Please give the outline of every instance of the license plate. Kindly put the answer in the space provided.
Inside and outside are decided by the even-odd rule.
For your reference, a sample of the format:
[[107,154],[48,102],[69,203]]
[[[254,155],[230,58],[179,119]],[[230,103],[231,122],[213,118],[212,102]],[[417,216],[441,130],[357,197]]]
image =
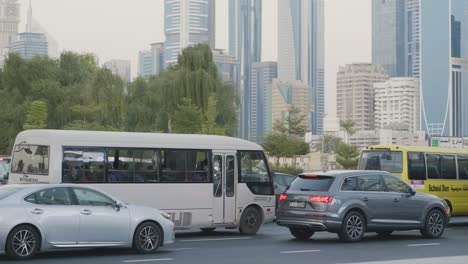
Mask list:
[[289,206],[292,208],[305,208],[305,202],[290,202]]

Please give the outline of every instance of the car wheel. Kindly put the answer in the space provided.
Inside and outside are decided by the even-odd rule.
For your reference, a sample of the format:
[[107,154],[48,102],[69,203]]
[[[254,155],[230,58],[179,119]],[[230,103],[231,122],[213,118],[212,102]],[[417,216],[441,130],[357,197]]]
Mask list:
[[314,233],[314,231],[306,229],[303,229],[289,228],[290,232],[296,239],[301,240],[306,240],[310,238]]
[[365,220],[364,216],[360,213],[355,211],[350,211],[345,217],[341,229],[340,233],[338,235],[342,241],[347,242],[357,242],[361,240],[365,234],[366,226]]
[[425,226],[422,230],[421,228],[421,233],[424,237],[433,239],[435,238],[439,238],[443,233],[445,228],[446,222],[445,216],[443,214],[440,210],[431,210],[428,214],[425,221]]
[[256,208],[252,207],[248,207],[243,213],[240,220],[239,230],[241,234],[248,235],[255,235],[259,229],[262,223],[262,219],[261,214]]
[[212,232],[217,228],[201,228],[201,231],[204,232],[208,233]]
[[147,222],[142,224],[136,229],[133,243],[134,247],[138,253],[143,254],[148,254],[155,253],[158,249],[161,242],[162,237],[162,232],[158,225],[151,222]]
[[41,243],[39,234],[35,229],[30,226],[23,225],[15,228],[11,231],[8,237],[7,242],[6,248],[7,254],[11,258],[19,260],[30,259],[36,254],[39,249]]
[[377,232],[377,234],[378,236],[383,238],[385,237],[389,237],[393,232],[393,230],[389,231],[383,231]]

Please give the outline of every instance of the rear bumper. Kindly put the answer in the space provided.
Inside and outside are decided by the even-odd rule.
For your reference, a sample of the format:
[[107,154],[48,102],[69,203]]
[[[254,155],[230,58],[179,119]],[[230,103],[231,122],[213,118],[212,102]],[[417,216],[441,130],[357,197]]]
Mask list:
[[292,214],[284,211],[280,211],[277,217],[276,222],[278,225],[292,228],[307,229],[315,231],[321,231],[338,232],[341,227],[341,221],[338,217],[333,214],[327,213],[313,213],[315,214],[305,213],[305,212],[295,216],[291,216]]

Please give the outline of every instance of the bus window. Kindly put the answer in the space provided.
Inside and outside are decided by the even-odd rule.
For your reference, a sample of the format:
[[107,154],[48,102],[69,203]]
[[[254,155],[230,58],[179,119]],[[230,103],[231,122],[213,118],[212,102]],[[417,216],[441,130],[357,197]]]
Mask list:
[[458,171],[459,179],[462,180],[468,180],[468,156],[459,156],[457,157],[458,163]]
[[451,155],[442,155],[440,156],[441,178],[444,179],[453,179],[453,180],[457,179],[457,172],[456,165],[455,156]]
[[426,180],[426,173],[425,158],[423,153],[409,152],[408,153],[408,178],[411,180]]
[[381,170],[386,171],[392,173],[402,173],[402,152],[398,151],[365,151],[361,153],[361,158],[359,164],[359,169],[364,170]]
[[426,154],[427,170],[427,178],[430,179],[441,179],[440,164],[440,155],[438,154]]
[[134,182],[140,183],[144,182],[148,183],[155,182],[159,182],[159,172],[158,165],[159,155],[158,151],[152,150],[142,150],[138,149],[133,151],[134,163]]
[[11,172],[14,173],[30,174],[39,175],[48,175],[49,171],[49,146],[25,145],[15,145],[12,161]]
[[211,182],[209,171],[209,151],[181,150],[163,150],[161,153],[161,163],[162,169],[161,182],[170,182],[181,183],[185,182],[189,183],[192,182],[196,183],[207,182]]
[[63,183],[105,183],[105,152],[103,149],[87,148],[64,148],[63,152],[62,179]]
[[131,150],[123,149],[109,149],[108,152],[108,181],[112,183],[128,183],[133,182],[133,169],[134,167],[133,154]]
[[265,161],[261,152],[241,152],[240,162],[241,166],[241,174],[240,181],[245,183],[246,182],[271,182]]

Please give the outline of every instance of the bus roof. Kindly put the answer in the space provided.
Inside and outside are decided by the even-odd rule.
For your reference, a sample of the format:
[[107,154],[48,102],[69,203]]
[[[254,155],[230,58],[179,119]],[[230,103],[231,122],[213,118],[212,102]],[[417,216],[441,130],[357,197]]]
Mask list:
[[431,147],[425,146],[416,146],[394,145],[375,145],[373,146],[369,146],[363,149],[363,151],[370,150],[380,150],[401,151],[421,152],[436,153],[459,154],[468,154],[468,149],[448,148]]
[[113,147],[126,147],[131,148],[135,147],[144,148],[162,148],[195,149],[240,150],[263,150],[262,147],[255,143],[246,140],[224,136],[206,135],[173,134],[157,133],[118,132],[90,131],[60,130],[26,130],[17,135],[15,144],[23,143],[28,144],[58,145],[65,146]]

